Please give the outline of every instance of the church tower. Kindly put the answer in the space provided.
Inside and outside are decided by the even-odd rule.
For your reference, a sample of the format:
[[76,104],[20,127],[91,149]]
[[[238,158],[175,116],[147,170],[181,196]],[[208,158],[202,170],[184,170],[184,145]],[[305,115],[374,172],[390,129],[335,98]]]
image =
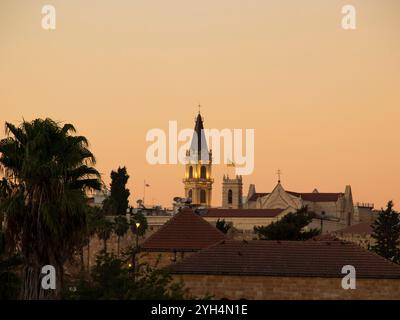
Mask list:
[[213,179],[211,178],[212,158],[212,152],[208,150],[208,148],[203,125],[203,119],[199,111],[199,113],[195,121],[195,126],[190,148],[186,153],[185,176],[183,180],[185,191],[185,197],[192,199],[192,204],[200,206],[209,207],[211,206],[212,194],[212,189]]
[[230,179],[229,176],[223,175],[222,194],[222,207],[225,208],[239,209],[242,208],[242,195],[243,197],[242,188],[243,184],[242,183],[242,176],[236,175],[236,178]]

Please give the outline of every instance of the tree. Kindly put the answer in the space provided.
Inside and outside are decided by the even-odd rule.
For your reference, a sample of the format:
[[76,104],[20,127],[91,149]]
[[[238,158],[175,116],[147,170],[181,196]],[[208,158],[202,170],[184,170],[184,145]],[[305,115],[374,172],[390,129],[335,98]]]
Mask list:
[[110,299],[126,300],[129,299],[153,300],[168,299],[181,299],[188,298],[188,291],[184,289],[182,282],[174,282],[171,276],[164,270],[160,270],[152,268],[147,264],[143,264],[137,277],[133,279],[130,274],[131,270],[127,266],[126,260],[118,258],[114,254],[110,254],[103,251],[97,256],[96,265],[92,268],[90,277],[81,277],[76,284],[72,283],[71,285],[77,288],[73,291],[66,290],[64,298],[77,300]]
[[216,228],[218,229],[225,234],[227,234],[227,232],[231,229],[231,225],[227,223],[226,222],[224,219],[220,220],[219,218],[216,223]]
[[[84,192],[88,189],[100,189],[100,175],[94,167],[95,158],[88,148],[88,142],[85,137],[73,135],[75,128],[70,124],[61,125],[50,119],[37,119],[31,122],[24,121],[18,126],[6,122],[6,131],[8,137],[0,141],[0,165],[4,172],[7,179],[15,184],[11,194],[1,204],[0,211],[5,212],[6,224],[5,234],[7,245],[13,248],[20,248],[23,261],[21,298],[26,299],[59,298],[63,284],[64,274],[63,264],[71,258],[76,250],[82,242],[86,225],[86,206],[87,200]],[[41,278],[41,268],[45,265],[53,265],[56,271],[56,290],[43,290],[40,284]]]
[[372,225],[373,230],[372,237],[376,240],[375,245],[372,246],[372,250],[383,257],[392,261],[398,263],[400,262],[400,252],[399,248],[400,242],[400,224],[399,213],[393,210],[393,202],[389,200],[386,210],[382,209],[377,218]]
[[117,216],[114,221],[115,225],[114,226],[114,230],[117,236],[117,254],[119,257],[120,251],[120,238],[124,236],[127,232],[129,229],[129,224],[126,218],[127,217],[120,215],[122,216]]
[[88,271],[90,268],[90,241],[92,237],[96,234],[98,223],[98,221],[100,221],[102,217],[102,210],[98,207],[90,207],[88,206],[86,222],[86,239],[85,243],[87,246],[87,265]]
[[274,222],[267,226],[254,227],[255,231],[262,240],[306,240],[316,236],[320,234],[320,229],[313,229],[305,231],[304,229],[312,220],[313,216],[308,212],[307,207],[303,207],[299,209],[294,213],[289,213],[282,218],[278,221]]
[[99,238],[99,239],[103,240],[103,251],[107,253],[107,240],[111,237],[112,231],[113,233],[114,224],[110,221],[104,216],[98,220],[98,221],[96,229],[96,232]]
[[129,189],[126,189],[126,185],[129,178],[129,176],[127,173],[126,167],[120,167],[115,171],[111,171],[111,185],[110,183],[111,190],[110,197],[105,200],[103,206],[104,210],[107,214],[116,215],[124,215],[127,210],[129,201],[128,200],[130,193]]
[[[142,212],[141,210],[139,211],[138,211],[132,216],[131,221],[131,229],[134,234],[137,232],[139,236],[143,236],[146,232],[148,228],[148,225],[147,220],[145,216]],[[136,223],[140,223],[139,228],[137,231],[136,225]]]
[[20,289],[21,278],[17,275],[16,270],[20,265],[21,261],[20,257],[13,251],[7,254],[6,249],[4,235],[0,227],[0,300],[13,300],[17,299]]

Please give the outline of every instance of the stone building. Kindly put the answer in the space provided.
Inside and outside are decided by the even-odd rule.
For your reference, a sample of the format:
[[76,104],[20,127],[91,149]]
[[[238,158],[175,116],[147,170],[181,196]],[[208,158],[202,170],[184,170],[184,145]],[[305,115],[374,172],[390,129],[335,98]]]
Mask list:
[[181,211],[170,219],[157,231],[147,238],[141,246],[140,262],[147,262],[151,265],[161,267],[174,262],[179,261],[191,254],[225,239],[225,235],[220,231],[190,209],[186,209]]
[[[354,244],[341,241],[244,241],[224,240],[187,258],[167,268],[176,280],[183,280],[192,295],[199,296],[211,295],[216,299],[302,299],[400,299],[400,266]],[[342,280],[347,273],[343,274],[341,269],[347,265],[354,266],[356,271],[356,289],[345,290],[342,286]]]
[[243,196],[242,189],[243,184],[242,181],[242,176],[238,176],[238,175],[234,178],[230,178],[226,175],[223,176],[222,191],[222,208],[235,209],[241,209],[243,204],[242,205],[242,200]]
[[283,188],[279,180],[277,186],[269,193],[257,193],[254,185],[250,185],[246,203],[244,204],[244,208],[266,209],[284,208],[285,209],[291,208],[293,212],[303,206],[307,206],[310,212],[314,214],[316,218],[309,227],[320,227],[320,221],[322,218],[325,226],[324,232],[331,232],[359,222],[359,217],[355,214],[351,188],[347,185],[344,192],[328,193],[319,192],[316,188],[313,192],[308,193],[288,191]]
[[208,208],[202,216],[205,220],[214,225],[215,225],[218,220],[223,220],[232,226],[232,232],[228,233],[230,237],[237,239],[245,239],[250,240],[255,237],[254,228],[256,226],[265,226],[278,220],[291,211],[291,209],[226,209]]
[[370,222],[363,222],[358,224],[357,224],[335,231],[333,234],[340,239],[347,241],[352,242],[361,246],[361,247],[368,248],[375,243],[375,239],[372,238],[373,229]]

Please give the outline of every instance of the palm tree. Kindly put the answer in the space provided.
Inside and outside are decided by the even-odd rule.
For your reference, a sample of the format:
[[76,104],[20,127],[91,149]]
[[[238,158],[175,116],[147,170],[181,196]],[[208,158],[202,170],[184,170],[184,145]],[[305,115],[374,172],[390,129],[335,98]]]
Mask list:
[[[86,189],[100,189],[100,176],[97,170],[92,167],[95,163],[95,158],[88,148],[88,142],[85,137],[72,135],[76,129],[70,124],[61,125],[50,119],[37,119],[31,122],[24,121],[18,127],[10,123],[5,124],[8,137],[0,141],[0,166],[7,179],[14,184],[12,194],[0,205],[6,216],[6,241],[14,247],[19,247],[23,258],[23,265],[21,299],[28,299],[59,298],[63,286],[64,263],[71,258],[77,248],[81,243],[85,233],[86,221]],[[44,265],[52,265],[56,271],[56,290],[43,290],[40,283],[41,275],[41,270]]]
[[88,207],[87,217],[86,238],[85,244],[87,245],[87,269],[89,272],[90,268],[90,241],[92,237],[96,234],[98,222],[100,219],[102,212],[100,208],[96,207]]
[[98,221],[97,227],[97,231],[96,231],[99,238],[99,239],[103,240],[103,250],[106,254],[107,250],[107,241],[111,236],[113,229],[113,223],[110,221],[104,216]]
[[[0,209],[1,207],[1,203],[5,201],[11,194],[12,190],[12,185],[7,179],[3,177],[1,181],[0,179]],[[2,211],[0,211],[0,232],[2,229],[4,216],[4,212]]]
[[115,218],[115,225],[114,230],[117,236],[117,253],[118,257],[120,253],[120,238],[124,236],[127,232],[129,229],[129,224],[125,216],[122,216],[120,215]]

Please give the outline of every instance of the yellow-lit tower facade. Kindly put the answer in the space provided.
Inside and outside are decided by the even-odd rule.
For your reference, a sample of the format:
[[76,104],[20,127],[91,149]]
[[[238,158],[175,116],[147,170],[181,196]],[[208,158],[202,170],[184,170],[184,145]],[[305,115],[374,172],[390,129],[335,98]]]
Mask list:
[[186,151],[185,177],[183,181],[185,189],[185,198],[192,198],[192,204],[205,207],[210,207],[212,198],[212,189],[213,179],[211,178],[212,174],[212,151],[208,149],[207,143],[204,131],[203,119],[199,111],[199,113],[195,121],[195,126],[190,148],[190,149]]

